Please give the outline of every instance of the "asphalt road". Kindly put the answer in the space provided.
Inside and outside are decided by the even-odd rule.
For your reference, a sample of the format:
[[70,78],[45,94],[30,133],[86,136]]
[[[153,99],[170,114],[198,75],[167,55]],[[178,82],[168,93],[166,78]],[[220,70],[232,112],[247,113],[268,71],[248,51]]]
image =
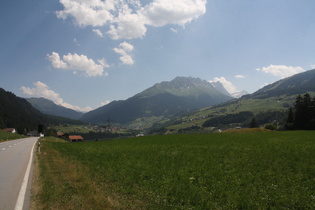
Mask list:
[[[29,138],[21,139],[0,143],[0,210],[11,210],[15,209],[19,194],[28,165],[30,160],[31,154],[32,149],[34,144],[38,138],[36,137]],[[30,190],[28,184],[26,190],[25,202],[22,200],[23,209],[28,209],[30,196]]]

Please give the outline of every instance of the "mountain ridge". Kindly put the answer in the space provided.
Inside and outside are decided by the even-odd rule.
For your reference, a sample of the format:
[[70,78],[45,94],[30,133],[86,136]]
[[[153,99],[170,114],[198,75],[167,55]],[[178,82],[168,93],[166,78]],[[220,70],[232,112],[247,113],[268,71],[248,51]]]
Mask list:
[[54,102],[48,99],[44,98],[40,97],[42,98],[26,98],[26,99],[31,105],[42,113],[50,115],[58,116],[76,120],[79,120],[83,115],[83,113],[75,111],[75,110],[67,108],[66,107],[55,104]]
[[155,117],[159,118],[164,117],[169,117],[175,114],[199,109],[207,106],[221,103],[232,99],[232,97],[226,95],[217,90],[208,82],[199,78],[185,77],[177,77],[171,81],[158,83],[131,97],[123,101],[116,101],[92,111],[85,114],[82,118],[83,121],[93,123],[104,123],[109,118],[121,123],[127,123],[138,119],[139,118],[150,118]]
[[[294,105],[297,96],[309,93],[313,98],[315,95],[315,69],[312,70],[309,70],[275,82],[262,88],[251,94],[245,95],[240,98],[234,99],[221,104],[204,108],[193,113],[174,120],[175,123],[171,125],[166,125],[167,129],[167,133],[175,133],[181,130],[191,131],[194,127],[195,131],[199,131],[203,129],[203,126],[206,121],[211,122],[222,123],[220,128],[233,128],[239,126],[248,126],[253,117],[255,117],[258,123],[263,124],[284,123],[289,107]],[[236,121],[227,126],[223,124],[223,117],[236,117],[239,113],[243,113],[245,112],[249,112],[253,115],[245,121]]]
[[248,95],[248,97],[261,98],[279,95],[288,94],[286,95],[301,94],[302,92],[306,92],[312,90],[314,90],[313,89],[315,85],[315,69],[313,69],[297,74],[293,75],[293,76],[282,79],[266,86],[258,90],[252,94]]
[[30,131],[36,129],[38,125],[42,123],[46,120],[44,115],[34,108],[25,99],[18,97],[14,94],[1,88],[0,89],[0,128],[11,127],[17,129],[18,133],[22,134],[26,131]]

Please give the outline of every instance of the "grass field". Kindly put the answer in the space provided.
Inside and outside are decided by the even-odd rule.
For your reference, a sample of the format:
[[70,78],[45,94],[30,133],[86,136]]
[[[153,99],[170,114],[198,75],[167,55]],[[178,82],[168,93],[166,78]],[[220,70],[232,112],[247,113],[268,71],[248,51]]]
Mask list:
[[293,132],[271,132],[204,134],[153,136],[101,142],[66,143],[55,142],[51,139],[42,140],[42,153],[37,155],[38,173],[34,186],[39,186],[33,192],[33,202],[39,207],[33,209],[169,209],[234,209],[238,208],[251,209],[315,209],[315,131],[295,131]]
[[22,138],[24,137],[18,134],[14,134],[7,132],[6,132],[2,130],[0,130],[0,142],[3,141],[11,140],[16,139]]

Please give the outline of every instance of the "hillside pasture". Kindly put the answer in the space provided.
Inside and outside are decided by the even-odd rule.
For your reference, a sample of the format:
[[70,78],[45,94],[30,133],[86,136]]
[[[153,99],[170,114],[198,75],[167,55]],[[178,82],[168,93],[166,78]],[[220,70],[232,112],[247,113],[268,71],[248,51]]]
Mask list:
[[100,142],[64,143],[42,140],[42,153],[37,156],[40,176],[37,180],[41,182],[41,188],[34,194],[33,199],[41,208],[50,209],[67,209],[71,207],[77,209],[178,209],[235,209],[239,208],[252,209],[315,209],[315,131],[295,131],[293,132],[251,132],[181,135],[151,136]]
[[[181,129],[189,128],[194,125],[201,126],[207,121],[215,118],[233,114],[237,114],[241,112],[252,112],[255,116],[267,112],[271,112],[275,111],[286,112],[289,106],[292,106],[296,97],[294,96],[288,96],[282,95],[284,96],[272,97],[265,99],[257,99],[259,98],[252,99],[244,98],[232,100],[228,102],[216,106],[208,107],[204,108],[197,111],[192,114],[185,116],[181,118],[181,122],[167,127],[170,132],[167,133],[174,133]],[[230,128],[238,125],[224,125]],[[240,121],[239,124],[244,123]]]

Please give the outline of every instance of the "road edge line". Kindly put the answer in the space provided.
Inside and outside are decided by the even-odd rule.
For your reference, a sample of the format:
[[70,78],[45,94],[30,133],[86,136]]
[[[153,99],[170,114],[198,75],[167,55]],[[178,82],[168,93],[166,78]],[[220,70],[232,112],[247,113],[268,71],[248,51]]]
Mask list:
[[34,143],[32,148],[30,157],[26,171],[24,177],[19,193],[18,198],[16,202],[15,208],[13,209],[18,210],[22,210],[23,208],[25,197],[28,181],[30,173],[31,165],[32,165],[33,155],[34,148],[38,139],[34,142]]

